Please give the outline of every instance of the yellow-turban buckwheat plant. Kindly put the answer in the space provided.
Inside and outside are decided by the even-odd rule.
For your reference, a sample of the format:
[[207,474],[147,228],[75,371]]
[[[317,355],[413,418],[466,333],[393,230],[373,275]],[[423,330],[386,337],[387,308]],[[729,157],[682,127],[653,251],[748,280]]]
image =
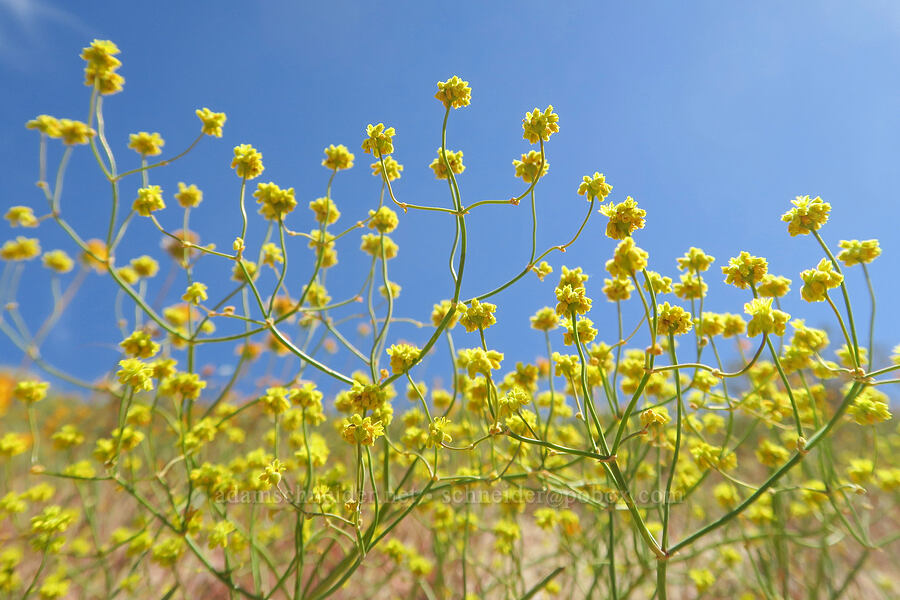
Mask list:
[[[81,52],[87,89],[70,90],[73,115],[88,110],[85,122],[40,114],[25,124],[36,144],[37,188],[16,172],[6,178],[18,188],[3,212],[0,331],[22,355],[4,357],[0,382],[0,598],[118,598],[131,597],[323,600],[328,597],[489,598],[895,598],[900,594],[893,557],[899,549],[900,439],[890,395],[900,380],[900,347],[876,327],[872,262],[883,253],[878,240],[839,240],[836,255],[825,237],[851,200],[798,196],[771,223],[809,266],[795,280],[769,272],[769,261],[736,247],[719,280],[708,274],[716,258],[683,239],[677,256],[650,259],[647,219],[666,198],[620,197],[600,171],[564,185],[568,199],[545,192],[560,117],[551,106],[525,113],[505,200],[476,200],[459,185],[464,153],[446,146],[459,108],[478,111],[469,82],[453,74],[422,97],[434,123],[437,154],[410,159],[407,179],[394,154],[395,128],[358,122],[362,152],[373,155],[361,188],[344,191],[357,157],[342,143],[298,159],[311,167],[296,190],[257,180],[264,171],[262,154],[249,142],[221,147],[231,160],[215,162],[223,187],[196,178],[182,157],[201,162],[207,144],[222,143],[226,114],[197,107],[186,151],[164,158],[182,132],[150,133],[128,113],[119,49],[112,41],[95,40]],[[523,208],[534,232],[514,273],[499,273],[489,239],[473,241],[475,226]],[[93,204],[88,219],[69,219],[74,182],[62,192],[71,153],[109,184],[110,198]],[[404,246],[407,232],[440,222],[428,235],[450,256],[427,268],[428,280],[401,281],[394,258],[425,260]],[[585,210],[569,236],[545,248],[538,247],[539,204],[568,215]],[[109,323],[90,323],[90,338],[66,338],[76,299],[109,309]],[[407,203],[407,181],[423,175],[446,181],[424,204]],[[605,263],[563,265],[554,260],[576,242]],[[227,231],[211,231],[196,217],[211,203],[193,180],[216,192],[215,218]],[[106,138],[112,129],[133,132],[120,156]],[[92,368],[70,373],[63,361],[76,351]],[[103,113],[109,102],[121,103],[111,120]],[[162,189],[177,190],[168,206]]]

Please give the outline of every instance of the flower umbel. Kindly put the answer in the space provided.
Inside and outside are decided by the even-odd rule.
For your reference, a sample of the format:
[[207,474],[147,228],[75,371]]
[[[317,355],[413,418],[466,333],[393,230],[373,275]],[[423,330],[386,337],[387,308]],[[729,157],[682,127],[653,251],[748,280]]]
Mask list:
[[523,126],[523,137],[531,143],[537,143],[542,140],[547,142],[552,134],[559,131],[558,121],[559,119],[558,115],[553,112],[553,106],[549,105],[542,113],[537,107],[531,113],[527,113],[522,122]]
[[442,102],[446,109],[452,108],[457,109],[469,105],[471,100],[471,89],[467,81],[463,81],[457,76],[453,76],[446,81],[442,82],[437,82],[438,91],[434,97]]

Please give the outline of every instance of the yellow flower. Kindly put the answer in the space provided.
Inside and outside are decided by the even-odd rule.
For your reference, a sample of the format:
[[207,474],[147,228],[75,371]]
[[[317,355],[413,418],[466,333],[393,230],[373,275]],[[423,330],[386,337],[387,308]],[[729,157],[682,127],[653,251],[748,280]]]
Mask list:
[[612,279],[604,279],[603,293],[607,296],[608,300],[612,302],[628,300],[634,287],[629,279],[619,277]]
[[18,261],[29,260],[39,255],[41,251],[40,244],[38,240],[34,238],[28,238],[21,236],[17,236],[15,240],[7,240],[0,249],[0,258],[9,261]]
[[763,439],[756,449],[756,459],[761,463],[769,467],[779,467],[785,463],[791,457],[791,453],[787,448],[767,439]]
[[140,216],[149,217],[152,212],[164,209],[166,206],[162,197],[162,191],[159,185],[151,185],[138,190],[138,196],[135,200],[132,207]]
[[135,331],[126,338],[120,344],[126,354],[133,357],[145,359],[154,356],[159,350],[159,345],[153,341],[150,335],[144,331]]
[[136,134],[130,134],[128,147],[144,157],[149,156],[156,156],[161,154],[165,142],[158,132],[150,133],[142,131]]
[[848,416],[856,423],[862,425],[871,425],[891,419],[892,415],[889,409],[887,401],[888,397],[883,393],[871,387],[867,387],[856,397],[848,410]]
[[522,122],[523,128],[523,138],[534,144],[542,140],[547,142],[552,134],[559,131],[558,121],[559,119],[558,115],[553,112],[553,106],[549,105],[542,113],[537,107],[531,113],[527,113]]
[[633,238],[627,237],[620,242],[615,250],[613,258],[606,262],[605,266],[607,270],[613,277],[622,278],[626,278],[633,277],[636,272],[640,271],[646,267],[649,256],[647,252],[635,245]]
[[268,183],[259,183],[256,190],[253,195],[261,206],[259,212],[265,218],[269,220],[281,220],[295,208],[297,203],[295,197],[294,188],[283,189],[274,183],[270,182]]
[[678,269],[699,272],[706,271],[714,261],[714,257],[707,255],[701,248],[691,247],[684,256],[677,259]]
[[362,240],[361,249],[372,256],[381,259],[383,250],[385,259],[389,260],[397,256],[398,247],[388,235],[364,234],[361,238]]
[[259,474],[258,479],[261,482],[264,489],[268,489],[273,486],[277,486],[280,482],[282,477],[281,473],[285,471],[288,468],[278,459],[274,459],[270,464],[265,466],[263,472]]
[[767,274],[759,281],[757,290],[760,296],[765,297],[783,297],[789,292],[792,281],[786,277]]
[[606,228],[606,235],[612,239],[621,240],[631,235],[635,230],[644,228],[646,211],[642,209],[638,208],[637,202],[629,195],[624,202],[617,204],[610,202],[610,204],[601,206],[600,213],[609,218],[609,221]]
[[[388,181],[393,181],[400,178],[404,167],[392,157],[390,156],[383,157],[384,169]],[[373,171],[372,175],[378,177],[383,177],[381,161],[376,161],[370,165]]]
[[376,211],[369,210],[369,228],[375,229],[380,233],[390,233],[398,226],[399,222],[397,214],[393,210],[386,206],[382,206]]
[[19,381],[13,391],[14,397],[26,404],[33,404],[45,398],[47,391],[49,387],[49,383],[40,381],[31,380]]
[[348,148],[342,144],[337,146],[333,144],[323,150],[327,157],[322,161],[322,165],[335,171],[349,169],[353,167],[353,162],[355,157],[353,153],[349,152]]
[[585,196],[589,200],[597,199],[602,202],[609,194],[614,187],[606,183],[605,176],[599,172],[595,172],[593,176],[585,175],[578,188],[578,194]]
[[869,240],[840,240],[839,245],[843,250],[837,254],[837,258],[843,262],[847,267],[859,264],[866,264],[870,263],[882,253],[877,239],[871,239]]
[[446,109],[452,108],[457,109],[464,106],[469,106],[471,99],[471,89],[466,81],[461,80],[458,76],[453,76],[444,82],[437,82],[438,91],[434,97],[442,102]]
[[722,267],[722,271],[726,276],[725,283],[733,285],[740,289],[745,289],[759,283],[767,272],[768,266],[765,258],[757,257],[750,255],[747,251],[742,251],[738,257],[731,258],[728,265]]
[[186,208],[198,206],[202,201],[203,195],[202,191],[194,184],[188,186],[182,182],[178,182],[178,192],[174,196],[181,206]]
[[788,223],[788,231],[791,236],[805,235],[817,230],[827,222],[831,206],[819,197],[812,199],[808,195],[796,197],[791,203],[795,206],[781,217],[783,221]]
[[420,356],[420,349],[414,345],[408,344],[394,344],[386,351],[390,358],[391,371],[395,374],[401,374],[409,370],[418,360]]
[[464,304],[458,304],[454,310],[449,300],[444,300],[439,304],[434,304],[431,318],[434,327],[439,327],[449,311],[451,313],[445,329],[451,329],[456,325],[459,315],[465,312],[466,308]]
[[497,322],[494,313],[496,310],[496,305],[489,303],[481,303],[476,299],[472,299],[471,303],[466,307],[464,313],[459,318],[460,324],[469,332],[486,329]]
[[98,239],[90,239],[86,241],[87,250],[80,255],[81,262],[87,266],[93,269],[98,273],[105,273],[107,270],[107,263],[109,255],[107,246],[104,242]]
[[67,253],[62,250],[54,250],[45,253],[42,257],[42,261],[45,267],[59,273],[66,273],[72,270],[74,265],[74,261]]
[[673,306],[666,302],[658,306],[658,333],[662,335],[667,335],[671,333],[675,335],[680,335],[690,331],[693,325],[691,315],[681,307],[677,305]]
[[825,301],[828,290],[839,286],[843,281],[843,276],[834,270],[834,265],[829,259],[823,258],[819,263],[816,268],[802,271],[800,275],[803,282],[801,289],[801,295],[803,299],[809,302],[820,302]]
[[584,287],[576,287],[566,284],[556,288],[555,292],[557,300],[556,313],[559,315],[569,316],[573,309],[577,314],[582,315],[590,310],[592,302],[591,298],[586,296],[586,291]]
[[[576,320],[576,329],[579,341],[583,344],[587,344],[594,340],[598,332],[593,326],[593,322],[587,317]],[[564,334],[564,345],[572,345],[575,343],[574,334],[571,323],[571,319],[567,319],[564,323],[566,330]]]
[[153,277],[157,274],[159,267],[158,262],[150,256],[143,255],[130,261],[130,264],[139,277],[144,278],[149,278]]
[[256,178],[265,170],[262,161],[262,154],[248,144],[242,144],[234,148],[234,157],[230,166],[236,170],[237,176],[247,180]]
[[538,152],[532,150],[525,154],[521,154],[521,160],[513,160],[512,163],[515,169],[515,176],[521,178],[527,183],[533,183],[535,179],[545,176],[549,169],[549,162]]
[[449,443],[452,441],[452,436],[445,430],[451,425],[449,420],[445,416],[441,416],[434,419],[429,425],[429,433],[426,445],[429,449],[430,448],[436,445],[441,445]]
[[448,164],[452,173],[457,174],[461,174],[465,169],[463,162],[463,151],[454,152],[448,149],[445,154],[440,147],[437,150],[438,158],[434,159],[430,165],[437,179],[444,180],[448,178],[447,165]]
[[133,386],[136,391],[149,390],[153,390],[152,375],[152,371],[148,365],[138,359],[133,358],[130,358],[119,361],[120,369],[117,374],[118,381],[123,384]]
[[722,334],[724,338],[734,337],[744,332],[747,326],[745,321],[741,315],[729,313],[722,314],[723,330]]
[[683,273],[680,276],[680,282],[674,285],[674,293],[680,298],[685,300],[700,299],[707,293],[708,285],[704,282],[693,272]]
[[489,377],[492,371],[500,368],[504,354],[495,350],[485,350],[482,348],[472,348],[470,349],[461,349],[458,353],[458,366],[467,370],[469,377],[474,377],[479,374]]
[[[270,242],[263,245],[262,248],[262,264],[275,268],[276,264],[282,264],[284,261],[283,251],[276,245]],[[276,301],[276,308],[279,301],[280,297]],[[289,304],[291,300],[287,300]]]
[[258,265],[253,261],[245,259],[241,259],[239,263],[238,261],[233,268],[232,273],[232,279],[239,282],[246,282],[248,274],[251,280],[255,280],[257,275]]
[[83,49],[81,58],[87,62],[85,69],[85,85],[89,87],[96,87],[100,94],[110,94],[121,91],[124,79],[115,72],[122,63],[114,56],[120,52],[117,46],[112,41],[95,39],[90,46]]
[[225,113],[216,113],[205,107],[194,111],[202,123],[202,134],[218,137],[222,137],[224,122],[225,124],[227,118]]
[[719,484],[714,488],[713,493],[715,499],[723,508],[731,508],[735,506],[740,499],[736,489],[731,484],[724,482]]
[[715,576],[707,569],[689,569],[689,576],[693,581],[698,592],[702,594],[710,588],[715,582]]
[[193,282],[187,287],[185,294],[181,297],[185,301],[196,305],[208,299],[207,292],[207,287],[205,284],[198,282]]
[[126,265],[117,269],[116,268],[116,272],[123,281],[130,285],[136,284],[139,279],[138,275],[131,267]]
[[36,130],[45,135],[52,138],[56,138],[60,137],[60,123],[58,119],[49,115],[42,114],[31,120],[26,123],[26,128]]
[[76,145],[89,143],[90,139],[96,134],[95,130],[91,128],[86,124],[82,122],[68,119],[61,119],[59,122],[59,136],[65,145]]
[[558,327],[559,317],[552,307],[544,307],[536,312],[530,319],[531,327],[540,331],[550,331]]
[[377,438],[384,435],[384,428],[381,421],[372,421],[371,417],[362,417],[358,414],[351,415],[351,417],[344,419],[341,434],[342,438],[350,444],[359,445],[373,446]]
[[366,132],[367,137],[362,144],[362,148],[366,154],[371,153],[377,157],[381,157],[390,154],[394,151],[392,139],[396,133],[394,127],[386,128],[382,122],[377,125],[368,124]]
[[546,261],[542,261],[536,266],[532,265],[531,269],[537,276],[539,280],[543,281],[545,277],[553,272],[552,266]]
[[760,334],[774,334],[780,336],[784,334],[787,322],[790,320],[790,315],[782,311],[772,308],[773,298],[757,298],[752,300],[744,305],[744,312],[752,317],[747,326],[747,332],[748,336],[753,337]]
[[37,227],[39,223],[31,208],[26,206],[11,206],[3,218],[9,220],[11,228],[20,226],[30,228]]

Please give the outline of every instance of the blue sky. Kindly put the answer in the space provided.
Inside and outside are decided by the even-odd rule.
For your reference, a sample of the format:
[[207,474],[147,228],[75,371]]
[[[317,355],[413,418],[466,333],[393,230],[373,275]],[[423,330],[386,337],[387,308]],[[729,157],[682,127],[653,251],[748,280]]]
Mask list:
[[[821,257],[813,238],[790,238],[779,218],[795,195],[819,195],[833,205],[832,220],[822,232],[826,240],[880,238],[885,254],[870,267],[881,302],[878,325],[881,361],[900,338],[900,320],[889,301],[900,293],[897,190],[900,186],[900,7],[894,2],[625,3],[568,1],[561,9],[537,2],[459,2],[447,7],[432,2],[326,3],[266,2],[162,3],[144,11],[127,4],[0,0],[0,131],[1,192],[4,206],[27,203],[41,213],[46,204],[37,190],[37,137],[22,125],[38,113],[85,119],[89,92],[82,84],[81,48],[94,38],[111,39],[121,47],[126,90],[106,101],[107,131],[123,168],[137,166],[137,156],[125,148],[129,132],[160,131],[167,156],[184,148],[199,131],[194,109],[204,106],[228,113],[224,139],[205,139],[190,156],[150,177],[171,196],[179,180],[198,184],[207,199],[191,218],[206,240],[228,247],[239,229],[238,180],[228,167],[234,144],[251,143],[263,153],[266,170],[260,180],[295,187],[300,205],[288,224],[299,230],[313,227],[305,204],[323,194],[328,173],[319,165],[325,145],[345,144],[358,155],[355,169],[338,175],[333,194],[347,226],[376,204],[379,186],[359,148],[366,124],[383,122],[396,128],[395,156],[406,168],[395,190],[407,202],[448,205],[447,188],[427,168],[440,144],[441,104],[433,98],[435,82],[457,74],[472,84],[472,106],[452,113],[447,146],[464,151],[467,169],[460,179],[464,202],[518,195],[525,187],[513,177],[512,160],[532,148],[521,136],[524,112],[553,103],[562,127],[546,146],[551,171],[537,188],[540,248],[567,240],[583,218],[587,204],[575,192],[582,175],[601,170],[614,186],[612,200],[633,196],[648,213],[647,226],[635,240],[651,254],[651,268],[678,279],[674,260],[693,244],[716,256],[715,270],[742,249],[769,258],[771,271],[799,281],[799,271],[814,266]],[[391,277],[404,287],[396,309],[402,315],[426,320],[433,303],[451,294],[446,262],[453,228],[444,214],[408,213],[395,234],[401,255],[390,263]],[[116,361],[112,281],[92,277],[44,349],[49,361],[86,377],[98,377]],[[478,209],[468,219],[471,244],[464,297],[493,288],[521,269],[529,254],[530,213],[524,205]],[[541,336],[528,328],[527,316],[553,300],[553,277],[542,285],[533,278],[497,297],[499,321],[488,342],[507,353],[507,365],[543,354]],[[80,147],[72,161],[63,196],[63,212],[85,238],[102,235],[108,216],[108,192],[88,149]],[[603,235],[604,217],[595,214],[580,241],[564,255],[552,254],[552,264],[582,265],[593,278],[594,320],[606,341],[614,337],[616,312],[601,295],[603,266],[616,244]],[[354,294],[368,267],[353,234],[339,249],[341,264],[327,276],[335,299]],[[35,262],[27,270],[18,299],[34,328],[49,308],[47,278]],[[119,253],[119,265],[137,254],[158,252],[159,236],[147,219],[137,219]],[[712,310],[739,312],[747,294],[725,287],[714,273],[708,307]],[[802,303],[797,284],[784,308],[836,333],[825,306]],[[295,294],[305,277],[309,252],[295,239],[288,281]],[[848,276],[859,321],[866,321],[869,301],[856,268]],[[49,222],[36,230],[45,248],[74,249]],[[228,266],[210,261],[200,277],[220,290]],[[423,343],[428,332],[398,325],[390,337]],[[3,362],[18,363],[20,354],[6,339],[0,339]],[[225,364],[231,355],[204,349],[199,362]],[[181,218],[172,207],[160,219],[174,230]],[[130,203],[139,180],[123,183],[124,200]],[[257,218],[247,243],[259,243],[263,228]],[[458,333],[459,347],[476,345],[477,337]],[[22,233],[0,224],[3,240]],[[337,368],[349,368],[349,357],[334,358]]]

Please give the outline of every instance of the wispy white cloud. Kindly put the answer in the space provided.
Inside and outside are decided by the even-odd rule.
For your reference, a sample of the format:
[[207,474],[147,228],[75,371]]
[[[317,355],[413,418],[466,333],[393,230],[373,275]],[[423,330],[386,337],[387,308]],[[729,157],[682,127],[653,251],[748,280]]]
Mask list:
[[91,30],[82,20],[69,12],[40,0],[0,0],[0,62],[9,67],[25,70],[30,63],[30,58],[46,45],[51,25],[61,26],[88,35]]

